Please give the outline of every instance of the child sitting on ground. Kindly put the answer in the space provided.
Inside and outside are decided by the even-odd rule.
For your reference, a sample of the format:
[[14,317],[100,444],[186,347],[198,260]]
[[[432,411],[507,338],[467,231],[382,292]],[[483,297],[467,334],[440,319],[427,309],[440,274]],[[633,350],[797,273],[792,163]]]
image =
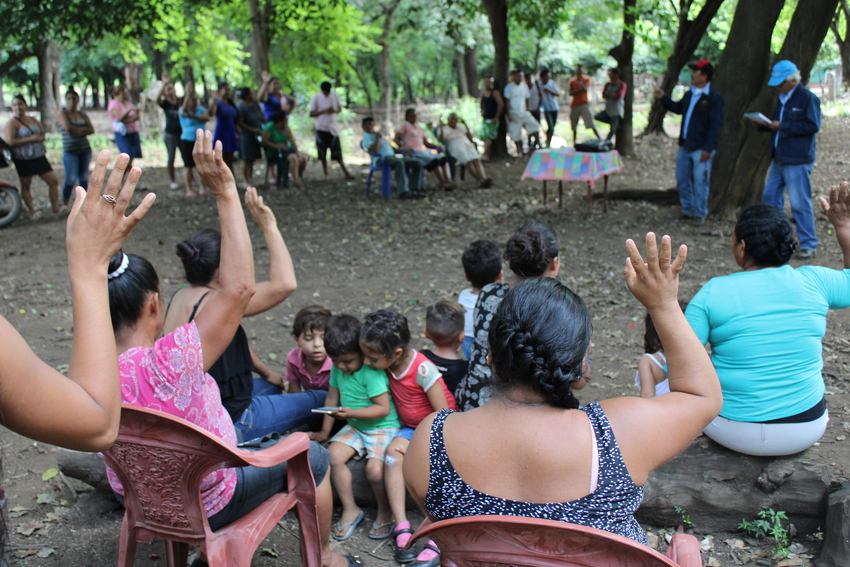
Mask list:
[[[641,356],[635,378],[635,384],[640,390],[640,397],[647,398],[669,393],[668,372],[667,363],[663,348],[650,315],[646,313],[645,320],[644,349],[645,353]],[[679,305],[684,313],[689,302],[679,300]]]
[[424,355],[409,347],[410,333],[406,317],[393,310],[383,309],[366,316],[360,335],[360,346],[366,364],[378,370],[386,370],[389,377],[391,391],[398,413],[402,428],[389,445],[385,461],[385,482],[387,494],[395,523],[395,529],[392,533],[395,546],[395,559],[400,563],[406,563],[416,560],[412,567],[437,567],[439,563],[439,551],[434,541],[429,541],[420,554],[403,549],[413,533],[406,515],[406,489],[402,470],[404,454],[416,426],[428,415],[443,408],[456,409],[455,399],[449,391],[438,370]]
[[398,415],[390,397],[387,373],[363,365],[363,355],[359,348],[360,323],[354,316],[338,315],[330,318],[325,329],[325,346],[329,359],[333,361],[326,406],[338,408],[336,412],[325,415],[321,432],[308,434],[311,439],[320,442],[327,440],[336,419],[345,419],[349,422],[332,438],[329,447],[332,484],[343,508],[339,522],[334,526],[333,537],[340,541],[350,539],[365,513],[355,504],[351,473],[345,464],[352,458],[367,458],[366,477],[372,487],[377,503],[377,517],[368,536],[373,539],[385,539],[391,535],[393,524],[384,486],[384,458],[387,447],[399,429]]
[[458,297],[458,301],[465,309],[465,324],[464,333],[465,337],[462,347],[465,358],[469,360],[474,338],[474,328],[473,319],[474,309],[481,289],[486,285],[500,281],[503,276],[502,259],[498,245],[492,241],[484,240],[477,240],[470,244],[462,255],[462,263],[466,279],[472,284],[472,288],[461,291]]
[[297,347],[288,352],[286,368],[289,393],[296,393],[306,390],[328,390],[332,363],[325,352],[324,343],[324,336],[327,323],[331,316],[330,311],[319,305],[313,305],[301,309],[295,316],[292,333]]
[[459,351],[464,340],[464,326],[465,318],[464,307],[457,302],[446,300],[442,300],[428,307],[426,315],[425,337],[432,341],[435,346],[434,351],[426,350],[421,351],[439,370],[447,387],[453,392],[467,371],[470,363],[460,357]]

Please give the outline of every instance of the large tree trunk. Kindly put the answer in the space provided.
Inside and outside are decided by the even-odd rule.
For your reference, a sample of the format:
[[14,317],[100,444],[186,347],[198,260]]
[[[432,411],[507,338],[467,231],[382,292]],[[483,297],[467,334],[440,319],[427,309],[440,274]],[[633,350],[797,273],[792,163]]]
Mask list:
[[[841,62],[843,82],[850,87],[850,2],[847,0],[840,0],[838,8],[832,21],[830,27],[834,35],[839,51]],[[843,13],[845,24],[844,38],[842,38],[839,28],[840,19]]]
[[392,29],[392,21],[394,13],[401,0],[393,0],[382,8],[384,17],[381,35],[378,40],[378,45],[381,46],[380,62],[381,103],[384,108],[384,123],[388,129],[391,123],[392,92],[391,79],[390,54],[390,40]]
[[132,101],[138,105],[141,101],[140,99],[141,87],[140,83],[142,67],[139,63],[125,63],[124,76],[125,85]]
[[465,74],[468,93],[471,96],[476,98],[480,95],[478,69],[478,46],[464,49],[463,58],[463,70]]
[[[508,24],[507,0],[482,0],[490,25],[494,48],[493,74],[497,88],[503,90],[508,83],[510,62],[510,48]],[[491,148],[490,155],[492,159],[504,158],[508,156],[506,139],[507,129],[507,121],[503,114],[499,127],[497,137]]]
[[800,70],[805,84],[833,17],[838,0],[824,0],[814,3],[800,2],[795,10],[782,48],[776,59],[770,58],[770,41],[775,23],[785,0],[740,0],[721,61],[715,85],[725,98],[724,123],[717,149],[711,179],[710,212],[733,218],[740,209],[760,201],[770,160],[769,153],[770,136],[755,129],[742,115],[748,111],[759,111],[770,116],[776,100],[775,89],[766,85],[773,61],[785,59],[793,61]]
[[465,71],[464,61],[462,53],[458,53],[453,65],[457,80],[457,84],[458,96],[461,97],[468,96],[469,92],[469,88]]
[[270,47],[270,33],[269,26],[271,11],[270,0],[263,2],[260,0],[248,0],[249,11],[251,24],[251,50],[254,70],[259,85],[261,71],[270,71],[270,59],[269,55]]
[[[660,87],[669,95],[678,82],[679,74],[687,62],[693,55],[708,26],[724,0],[707,0],[694,20],[688,20],[688,13],[694,0],[680,0],[679,7],[679,25],[671,56],[667,60],[667,65]],[[647,127],[641,135],[664,132],[663,123],[667,110],[656,100],[652,105],[648,119]]]
[[59,108],[61,82],[60,76],[61,54],[62,50],[60,46],[49,40],[43,44],[38,53],[39,73],[39,81],[41,97],[41,121],[47,131],[52,132],[56,130],[56,125]]
[[610,50],[609,54],[617,61],[621,80],[625,81],[628,87],[624,99],[624,116],[619,125],[616,135],[616,148],[621,155],[628,156],[634,155],[633,123],[634,79],[632,60],[634,49],[634,36],[633,31],[636,21],[636,6],[637,0],[624,0],[624,20],[621,43]]

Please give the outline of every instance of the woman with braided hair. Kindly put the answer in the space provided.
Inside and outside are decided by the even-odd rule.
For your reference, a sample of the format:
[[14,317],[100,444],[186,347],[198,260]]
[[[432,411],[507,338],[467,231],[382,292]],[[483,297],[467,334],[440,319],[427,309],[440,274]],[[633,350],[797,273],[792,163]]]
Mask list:
[[[487,336],[491,321],[499,304],[511,286],[500,281],[483,287],[478,296],[473,313],[473,345],[470,352],[468,370],[454,392],[459,410],[466,411],[484,404],[490,398],[492,385],[490,365],[488,360],[489,348]],[[557,277],[560,268],[559,245],[557,237],[550,227],[542,223],[534,222],[522,226],[508,239],[503,256],[520,282],[528,278]]]
[[621,397],[595,402],[581,409],[570,388],[587,372],[586,354],[591,334],[591,320],[583,301],[562,283],[550,278],[525,279],[505,294],[492,321],[488,334],[493,375],[492,397],[481,407],[459,414],[445,409],[426,418],[415,432],[405,455],[404,474],[408,489],[430,519],[439,520],[472,515],[512,515],[568,522],[610,531],[646,544],[646,535],[632,515],[640,504],[649,473],[685,448],[717,414],[722,403],[718,379],[709,358],[677,304],[678,278],[688,251],[683,245],[672,261],[670,237],[664,236],[660,252],[653,232],[646,237],[647,260],[645,264],[634,242],[629,239],[625,276],[628,287],[651,315],[668,358],[671,394],[649,398]]

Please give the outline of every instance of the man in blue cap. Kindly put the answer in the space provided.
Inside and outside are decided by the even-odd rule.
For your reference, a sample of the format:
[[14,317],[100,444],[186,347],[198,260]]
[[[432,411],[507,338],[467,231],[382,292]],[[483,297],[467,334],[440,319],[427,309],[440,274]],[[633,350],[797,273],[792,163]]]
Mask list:
[[760,130],[772,130],[771,153],[772,161],[763,194],[763,204],[784,209],[784,193],[787,188],[800,248],[794,258],[798,260],[809,260],[815,258],[818,242],[815,231],[812,201],[811,173],[815,159],[816,135],[821,125],[821,115],[820,102],[817,96],[800,84],[801,75],[796,65],[787,59],[774,64],[768,85],[777,88],[778,101],[770,124],[758,126]]
[[666,109],[677,114],[683,115],[679,140],[679,149],[676,160],[676,180],[682,211],[678,219],[683,220],[692,219],[694,226],[702,226],[708,213],[708,202],[712,161],[723,120],[724,101],[717,89],[713,88],[710,82],[713,75],[713,67],[709,60],[703,59],[687,66],[691,69],[691,89],[678,101],[674,101],[659,88],[655,88],[655,94]]

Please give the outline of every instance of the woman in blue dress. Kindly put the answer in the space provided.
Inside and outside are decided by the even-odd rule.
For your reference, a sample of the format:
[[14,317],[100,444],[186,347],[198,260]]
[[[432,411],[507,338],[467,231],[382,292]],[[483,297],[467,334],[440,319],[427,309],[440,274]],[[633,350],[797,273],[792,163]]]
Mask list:
[[214,142],[220,140],[222,144],[222,156],[229,169],[233,170],[234,155],[238,148],[236,125],[236,120],[238,116],[238,111],[234,102],[230,97],[230,86],[226,83],[220,83],[214,100],[211,105],[209,114],[216,117],[216,124],[214,132]]

